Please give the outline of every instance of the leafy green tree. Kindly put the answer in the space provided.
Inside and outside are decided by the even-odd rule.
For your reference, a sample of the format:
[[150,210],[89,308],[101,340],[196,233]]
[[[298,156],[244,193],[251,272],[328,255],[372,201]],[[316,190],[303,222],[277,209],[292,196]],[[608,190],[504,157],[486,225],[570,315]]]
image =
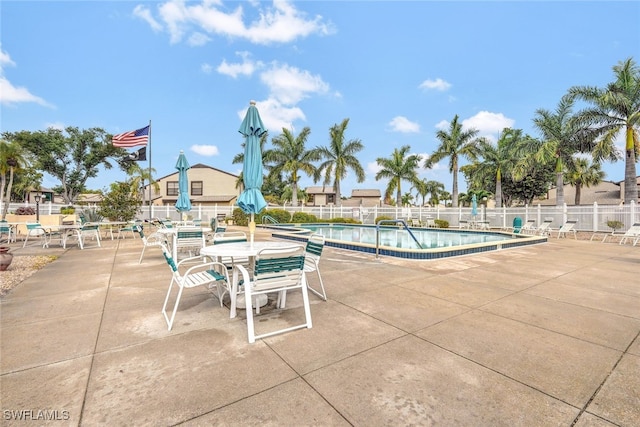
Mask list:
[[413,203],[414,196],[409,192],[408,192],[403,195],[402,196],[402,206],[405,206],[413,204],[412,201]]
[[348,169],[352,169],[356,174],[357,182],[363,182],[365,178],[365,172],[356,156],[364,147],[362,143],[359,139],[352,139],[345,142],[345,134],[349,121],[348,117],[339,124],[336,124],[330,128],[330,143],[329,147],[318,147],[317,149],[321,157],[324,161],[318,166],[314,180],[318,182],[323,173],[324,179],[323,185],[329,185],[333,179],[333,188],[336,193],[336,201],[340,206],[342,202],[341,191],[341,181],[345,179],[347,175]]
[[593,106],[580,111],[577,116],[582,122],[595,127],[601,136],[593,151],[595,161],[616,158],[614,142],[616,136],[624,129],[625,135],[625,151],[624,200],[626,204],[638,201],[636,162],[640,152],[640,69],[631,57],[613,67],[615,81],[608,84],[604,89],[587,86],[577,86],[569,89],[569,95],[588,102]]
[[[127,171],[127,173],[130,177],[128,181],[131,187],[131,191],[135,192],[140,196],[141,200],[145,200],[145,195],[143,193],[145,185],[145,182],[148,182],[152,189],[157,193],[160,191],[160,185],[153,178],[153,174],[157,171],[153,168],[144,168],[135,162]],[[150,200],[148,204],[152,204]]]
[[417,169],[421,160],[421,156],[414,154],[409,155],[410,146],[406,145],[399,149],[395,148],[390,158],[377,158],[376,162],[382,168],[377,172],[375,177],[376,181],[382,179],[390,179],[385,191],[385,200],[390,199],[394,189],[396,192],[396,202],[397,206],[402,206],[402,192],[401,185],[403,179],[414,185],[419,181],[416,169]]
[[510,175],[504,177],[502,186],[503,196],[503,206],[509,207],[518,202],[525,204],[531,204],[535,198],[543,197],[547,194],[551,184],[555,181],[555,162],[537,164],[536,167],[528,170],[525,175],[519,176],[517,180]]
[[575,187],[575,205],[580,205],[581,192],[582,186],[591,187],[589,186],[599,184],[605,178],[605,172],[601,170],[601,166],[600,163],[590,163],[588,159],[582,158],[575,158],[569,168],[569,171],[565,174],[565,178],[569,184]]
[[[477,166],[471,175],[473,187],[479,190],[486,189],[493,191],[495,195],[496,207],[502,207],[502,187],[503,175],[510,174],[519,159],[524,154],[525,146],[523,142],[527,137],[522,134],[522,130],[518,129],[505,128],[499,137],[495,145],[486,139],[480,140],[478,144],[478,157],[481,159],[475,163]],[[494,180],[491,187],[484,186],[484,182]],[[477,196],[479,192],[475,192]]]
[[111,136],[102,129],[94,128],[83,130],[70,126],[62,130],[50,128],[45,131],[23,131],[11,134],[4,134],[8,139],[19,142],[25,150],[31,153],[34,158],[34,168],[47,173],[60,181],[61,185],[52,189],[61,194],[67,204],[72,204],[84,190],[86,181],[97,176],[100,164],[106,169],[110,169],[114,166],[108,159],[113,157],[123,170],[127,170],[131,165],[127,160],[129,154],[126,150],[112,146]]
[[561,206],[565,203],[563,190],[565,166],[573,161],[573,155],[583,151],[589,151],[593,148],[595,135],[581,123],[575,120],[573,113],[574,101],[572,97],[563,96],[554,112],[543,109],[538,109],[533,120],[534,126],[542,133],[542,143],[534,142],[538,145],[536,150],[529,150],[534,153],[528,159],[530,163],[546,163],[550,161],[555,161],[556,187],[556,206]]
[[283,133],[272,139],[273,149],[266,150],[263,154],[270,175],[280,176],[287,173],[292,183],[292,204],[298,207],[298,185],[300,171],[310,176],[314,176],[316,172],[316,168],[312,162],[319,160],[320,156],[317,150],[306,150],[305,147],[310,131],[310,127],[304,127],[297,137],[294,137],[293,133],[287,129],[283,127]]
[[8,212],[8,207],[11,200],[12,187],[14,178],[14,172],[23,168],[27,165],[27,160],[24,154],[23,149],[19,143],[15,142],[9,142],[2,140],[0,143],[0,199],[4,200],[2,215],[2,219],[4,220]]
[[431,168],[437,163],[445,158],[449,158],[449,170],[453,177],[452,194],[452,207],[458,207],[458,173],[460,160],[465,157],[471,160],[476,159],[477,147],[480,139],[475,137],[479,131],[474,129],[463,130],[457,114],[451,122],[448,131],[440,130],[435,134],[440,143],[436,150],[430,157],[425,160],[424,167]]
[[104,195],[96,213],[113,221],[130,221],[134,219],[136,215],[141,212],[141,208],[142,201],[139,194],[130,182],[115,182],[110,185],[110,190]]

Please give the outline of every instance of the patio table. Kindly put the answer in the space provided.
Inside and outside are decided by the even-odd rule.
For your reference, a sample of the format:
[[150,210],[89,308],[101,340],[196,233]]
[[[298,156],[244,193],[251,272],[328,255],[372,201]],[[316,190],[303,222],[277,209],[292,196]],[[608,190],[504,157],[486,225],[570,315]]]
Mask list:
[[[211,258],[217,260],[223,257],[244,257],[248,258],[251,265],[255,262],[255,258],[262,249],[284,248],[294,246],[302,246],[292,242],[274,241],[262,241],[258,242],[243,242],[227,243],[207,246],[201,249],[200,254]],[[238,269],[233,269],[230,297],[234,298],[237,294],[239,278]],[[261,307],[267,304],[269,298],[264,294],[260,294],[255,296],[254,306]],[[245,303],[243,298],[238,298],[235,305],[231,305],[231,309],[230,318],[236,317],[235,308],[245,308]]]

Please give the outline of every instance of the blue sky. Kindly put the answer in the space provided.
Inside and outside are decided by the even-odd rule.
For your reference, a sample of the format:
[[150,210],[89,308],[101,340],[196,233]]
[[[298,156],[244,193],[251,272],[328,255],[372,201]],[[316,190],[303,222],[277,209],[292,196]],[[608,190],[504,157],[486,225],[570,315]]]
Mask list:
[[[271,138],[289,127],[296,134],[307,125],[311,130],[307,148],[329,145],[329,127],[349,117],[346,139],[360,139],[365,147],[360,156],[367,180],[358,184],[352,172],[342,184],[343,197],[355,189],[378,188],[383,192],[388,182],[375,180],[377,158],[390,156],[394,148],[410,144],[412,152],[426,156],[439,145],[434,134],[458,115],[464,124],[493,139],[505,127],[518,128],[539,137],[531,122],[537,109],[555,109],[561,96],[573,85],[603,86],[613,80],[612,66],[631,56],[640,63],[640,1],[553,2],[479,1],[473,2],[393,1],[202,1],[103,1],[1,1],[0,106],[2,131],[43,130],[49,127],[101,127],[114,134],[152,124],[152,165],[158,177],[173,173],[178,153],[184,150],[191,164],[202,163],[236,174],[242,167],[231,163],[243,141],[238,129],[251,99],[255,101]],[[420,177],[441,181],[450,192],[452,179],[445,161],[430,170],[420,170]],[[122,171],[108,170],[88,182],[89,189],[106,188],[111,182],[127,178]],[[604,165],[608,180],[624,180],[623,162]],[[310,178],[302,176],[301,187],[315,185]],[[49,178],[42,184],[48,187],[58,184]],[[461,192],[467,187],[460,173]],[[409,184],[403,183],[403,193],[409,191]]]

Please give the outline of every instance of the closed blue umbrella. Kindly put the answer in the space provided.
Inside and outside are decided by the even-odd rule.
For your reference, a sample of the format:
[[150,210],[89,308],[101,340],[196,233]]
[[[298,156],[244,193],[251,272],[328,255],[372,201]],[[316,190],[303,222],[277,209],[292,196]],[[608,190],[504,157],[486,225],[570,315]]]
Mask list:
[[178,198],[175,205],[177,212],[188,212],[192,208],[188,190],[189,186],[188,181],[187,171],[190,167],[190,166],[182,149],[176,164],[176,168],[179,172],[179,191]]
[[251,242],[253,242],[253,236],[255,229],[254,214],[258,213],[265,208],[267,204],[261,192],[261,188],[263,183],[263,173],[262,154],[260,144],[260,138],[266,131],[261,119],[258,111],[255,105],[255,101],[251,101],[244,119],[240,127],[239,131],[245,138],[245,146],[243,168],[243,177],[244,189],[238,199],[237,205],[246,213],[251,214],[251,221],[249,225],[250,230]]
[[477,203],[477,198],[475,194],[473,194],[472,199],[472,204],[471,215],[474,217],[476,217],[478,213],[477,208],[478,208]]

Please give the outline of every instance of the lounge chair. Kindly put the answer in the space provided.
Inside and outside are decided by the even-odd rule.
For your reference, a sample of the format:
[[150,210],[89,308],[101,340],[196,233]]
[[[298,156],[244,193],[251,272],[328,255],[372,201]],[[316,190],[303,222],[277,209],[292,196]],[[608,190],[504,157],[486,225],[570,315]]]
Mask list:
[[577,223],[577,220],[567,220],[565,224],[558,230],[557,238],[564,237],[566,237],[568,233],[572,233],[575,239],[577,240],[577,230],[574,228]]
[[534,233],[536,229],[535,224],[535,220],[529,218],[521,228],[520,232],[523,233],[533,234]]
[[640,223],[634,223],[622,236],[619,244],[623,244],[627,242],[626,241],[628,238],[629,240],[633,239],[632,245],[635,246],[640,240]]
[[550,231],[550,226],[553,220],[549,219],[545,219],[541,225],[535,230],[536,234],[540,235],[541,236],[545,236],[549,235]]

